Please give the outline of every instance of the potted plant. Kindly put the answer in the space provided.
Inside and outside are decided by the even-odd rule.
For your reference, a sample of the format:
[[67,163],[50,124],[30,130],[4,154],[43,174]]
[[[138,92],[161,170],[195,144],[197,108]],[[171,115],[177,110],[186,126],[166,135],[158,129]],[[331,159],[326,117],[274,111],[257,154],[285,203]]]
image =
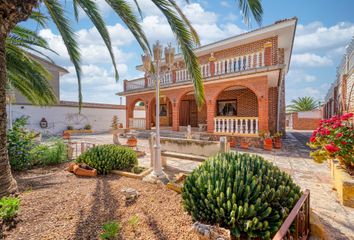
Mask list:
[[243,137],[245,138],[241,138],[240,147],[243,149],[249,149],[249,144],[250,146],[249,142],[249,138]]
[[93,127],[89,124],[87,124],[84,126],[84,130],[91,130],[92,128]]
[[236,138],[234,137],[229,137],[228,142],[229,140],[230,147],[236,147]]
[[270,138],[270,133],[268,132],[263,132],[265,131],[261,132],[260,131],[259,135],[261,138],[263,142],[263,146],[264,150],[271,151],[273,147],[273,141],[271,137]]
[[273,136],[274,144],[274,148],[277,149],[281,149],[282,145],[282,141],[281,136],[282,138],[282,132],[276,132]]

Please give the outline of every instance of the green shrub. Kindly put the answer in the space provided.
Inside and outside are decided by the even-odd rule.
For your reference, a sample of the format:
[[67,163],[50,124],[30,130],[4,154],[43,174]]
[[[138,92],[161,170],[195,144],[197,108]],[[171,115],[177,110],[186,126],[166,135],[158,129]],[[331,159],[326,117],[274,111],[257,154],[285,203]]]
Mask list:
[[18,208],[19,210],[20,201],[18,198],[12,197],[2,197],[0,200],[0,219],[5,220],[10,220],[17,216]]
[[112,221],[113,222],[108,222],[102,225],[103,232],[100,236],[101,239],[106,240],[111,240],[116,239],[117,235],[119,234],[120,228],[120,224]]
[[29,131],[24,128],[27,123],[28,117],[23,117],[16,119],[14,123],[12,129],[7,130],[7,146],[9,157],[10,162],[12,169],[17,170],[21,170],[28,169],[31,165],[30,160],[30,156],[29,152],[35,145],[35,140],[34,142],[35,134],[33,131]]
[[82,154],[77,158],[76,162],[80,163],[84,163],[96,169],[99,174],[106,174],[113,170],[126,170],[131,168],[138,163],[136,153],[132,149],[125,147],[117,145],[101,145],[91,148]]
[[89,124],[86,124],[84,127],[85,130],[91,130],[92,128],[93,127]]
[[30,152],[31,160],[31,164],[34,165],[40,165],[44,166],[49,165],[53,165],[65,162],[67,159],[67,147],[63,140],[59,139],[56,139],[53,144],[41,144],[34,147]]
[[301,195],[300,187],[295,184],[289,175],[282,171],[277,167],[257,155],[253,155],[234,153],[222,153],[211,158],[196,169],[187,177],[183,187],[182,194],[184,207],[194,220],[210,224],[217,224],[222,227],[230,229],[230,233],[233,238],[257,238],[268,239],[275,234]]

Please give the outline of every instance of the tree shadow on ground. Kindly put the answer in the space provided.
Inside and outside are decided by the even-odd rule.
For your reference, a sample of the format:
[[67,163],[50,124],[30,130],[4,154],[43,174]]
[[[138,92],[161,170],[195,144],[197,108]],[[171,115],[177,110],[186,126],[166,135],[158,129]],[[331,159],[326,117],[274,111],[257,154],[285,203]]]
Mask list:
[[112,221],[117,221],[116,216],[116,211],[118,208],[118,200],[113,196],[109,182],[109,180],[105,177],[98,177],[96,183],[96,187],[94,193],[92,193],[93,197],[94,197],[91,209],[87,210],[81,208],[79,212],[80,220],[76,227],[75,235],[74,240],[80,240],[97,239],[102,229],[102,225],[107,222]]
[[23,178],[21,177],[16,177],[16,181],[17,181],[19,187],[19,191],[34,190],[38,190],[46,188],[52,188],[50,187],[57,185],[62,184],[65,182],[64,181],[53,178],[54,174],[50,173],[52,174],[48,174],[30,177]]
[[168,239],[163,230],[159,227],[157,222],[153,216],[146,212],[144,212],[145,216],[146,216],[147,222],[150,228],[158,240],[166,240]]

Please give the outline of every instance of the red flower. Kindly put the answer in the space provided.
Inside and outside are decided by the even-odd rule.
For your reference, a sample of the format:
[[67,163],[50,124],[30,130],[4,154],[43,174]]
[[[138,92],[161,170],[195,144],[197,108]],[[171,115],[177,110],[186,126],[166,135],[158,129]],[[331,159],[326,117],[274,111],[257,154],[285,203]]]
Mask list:
[[330,134],[330,131],[326,128],[325,128],[321,130],[321,135],[325,135],[325,136]]
[[349,113],[345,114],[341,116],[341,120],[347,120],[352,117],[353,117],[353,113]]
[[343,136],[343,133],[338,133],[336,136],[336,138],[339,138]]
[[334,145],[333,141],[332,143],[325,146],[326,150],[332,153],[334,153],[340,150],[340,148],[335,145]]
[[316,141],[316,137],[315,136],[311,136],[310,138],[310,142],[314,143]]
[[341,141],[342,146],[343,145],[346,145],[348,143],[345,141]]

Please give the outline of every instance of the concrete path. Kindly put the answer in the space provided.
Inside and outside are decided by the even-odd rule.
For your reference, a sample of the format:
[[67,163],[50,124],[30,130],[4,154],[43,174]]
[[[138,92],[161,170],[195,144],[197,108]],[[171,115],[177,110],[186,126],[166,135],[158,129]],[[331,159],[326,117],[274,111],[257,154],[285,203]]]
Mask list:
[[[309,156],[309,148],[305,145],[311,133],[307,132],[289,131],[286,136],[283,142],[283,149],[267,152],[260,149],[252,149],[246,152],[262,155],[266,159],[272,162],[284,171],[288,172],[303,189],[309,189],[311,193],[311,207],[326,227],[331,239],[354,239],[354,209],[342,206],[338,200],[337,194],[333,186],[329,169],[327,164],[319,164],[314,162]],[[183,172],[190,172],[200,164],[199,162],[168,158],[168,166],[165,170],[171,179],[176,174]],[[101,135],[89,135],[82,137],[78,137],[77,140],[82,140],[99,144],[112,143],[112,136],[109,134]],[[147,155],[139,160],[140,164],[148,167],[150,164],[150,152],[147,139],[138,139],[139,149],[146,151]],[[126,141],[124,138],[122,142]],[[241,151],[240,149],[234,149]]]

